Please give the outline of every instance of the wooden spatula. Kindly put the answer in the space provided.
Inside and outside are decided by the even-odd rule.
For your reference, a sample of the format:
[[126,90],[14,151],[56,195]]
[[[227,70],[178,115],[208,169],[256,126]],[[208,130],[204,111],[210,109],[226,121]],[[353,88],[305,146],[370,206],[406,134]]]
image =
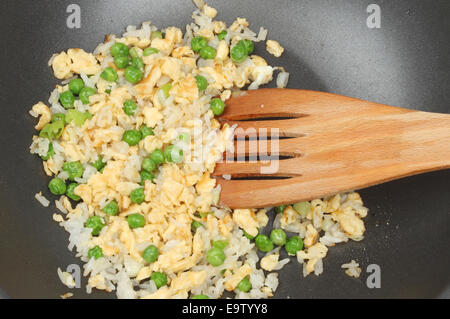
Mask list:
[[[247,146],[235,152],[234,156],[265,154],[286,156],[291,157],[266,164],[260,161],[227,161],[217,164],[214,174],[222,188],[220,199],[221,203],[232,208],[253,208],[273,206],[303,201],[361,188],[420,173],[450,168],[450,115],[422,112],[384,105],[328,93],[290,89],[261,89],[247,92],[243,96],[235,97],[228,100],[226,109],[220,120],[231,125],[237,124],[236,138],[241,138],[246,135],[257,136],[267,131],[268,136],[277,131],[282,138],[268,141],[260,141],[256,151]],[[278,166],[278,170],[265,174],[263,170],[270,171],[269,164],[273,167]],[[241,177],[256,178],[251,180],[233,179]],[[263,118],[283,118],[272,120]]]

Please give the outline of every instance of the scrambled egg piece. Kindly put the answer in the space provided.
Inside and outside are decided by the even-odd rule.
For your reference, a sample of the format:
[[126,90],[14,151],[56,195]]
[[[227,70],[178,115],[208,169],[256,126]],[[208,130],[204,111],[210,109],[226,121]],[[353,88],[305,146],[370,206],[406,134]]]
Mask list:
[[266,49],[268,52],[276,57],[280,57],[284,51],[284,49],[277,41],[271,40],[267,40],[266,45]]
[[217,16],[217,11],[216,9],[209,6],[205,4],[202,9],[203,13],[209,17],[213,19],[214,18]]
[[[154,88],[157,82],[161,76],[162,74],[160,66],[154,65],[148,75],[135,86],[135,89],[139,98],[144,99],[148,98],[153,97],[154,93]],[[144,58],[144,63],[146,62]]]
[[59,79],[65,79],[69,78],[73,75],[71,71],[71,61],[69,57],[66,52],[65,53],[64,51],[59,54],[53,57],[52,62],[52,67],[54,74],[55,77]]
[[345,273],[350,277],[359,278],[362,271],[362,270],[359,266],[359,265],[355,260],[351,260],[351,262],[346,264],[341,265],[341,268],[345,269]]
[[319,235],[318,231],[316,230],[312,224],[308,224],[306,228],[306,233],[305,237],[304,242],[305,247],[308,248],[310,247],[316,242]]
[[67,52],[68,57],[70,58],[72,62],[70,67],[72,72],[77,74],[84,73],[89,75],[94,74],[100,72],[100,66],[97,61],[93,54],[85,52],[84,50],[75,48],[77,49],[69,49]]
[[306,264],[306,275],[307,275],[314,271],[315,266],[318,260],[323,258],[326,256],[328,249],[326,246],[319,242],[305,250],[302,250],[296,253],[299,256],[304,260],[308,260]]
[[40,115],[39,121],[37,125],[35,127],[36,130],[40,130],[48,123],[50,123],[52,115],[47,105],[46,106],[43,102],[39,102],[32,107],[32,111],[39,115]]
[[170,286],[171,290],[178,291],[182,290],[186,292],[191,290],[196,287],[202,285],[206,279],[207,274],[205,270],[201,271],[194,271],[184,272],[180,274],[175,278],[172,281]]
[[279,254],[271,254],[266,256],[261,259],[260,264],[261,268],[267,271],[271,271],[275,269],[277,267],[279,259]]
[[100,70],[100,66],[97,61],[95,57],[90,53],[88,53],[81,49],[70,49],[66,52],[62,52],[54,57],[52,61],[52,66],[54,73],[55,77],[59,79],[67,79],[71,77],[75,73],[79,74],[84,73],[89,75],[98,73]]
[[53,214],[53,220],[59,223],[60,222],[64,221],[64,217],[63,219],[62,215],[58,214]]
[[354,240],[358,240],[362,239],[365,229],[364,222],[360,219],[355,211],[351,207],[347,207],[342,210],[339,210],[333,213],[332,215],[339,223],[342,229],[343,229],[347,236]]
[[258,234],[258,230],[259,224],[253,210],[249,209],[235,209],[233,213],[233,220],[238,226],[246,231],[249,235],[253,236],[257,236]]
[[289,225],[300,220],[299,214],[291,207],[293,206],[288,206],[284,209],[283,214],[280,220],[280,224],[282,228],[286,228]]
[[256,217],[257,220],[259,225],[259,228],[263,228],[264,227],[268,224],[269,220],[269,218],[267,215],[267,211],[266,209],[262,209],[257,212]]
[[162,119],[163,117],[162,115],[156,108],[152,107],[145,107],[143,110],[143,114],[145,119],[145,123],[147,126],[152,128],[155,127],[156,123]]
[[229,28],[230,30],[235,32],[240,28],[245,28],[249,26],[249,25],[248,21],[244,18],[237,18],[232,24]]
[[225,40],[221,40],[218,45],[217,50],[216,57],[219,59],[223,61],[227,59],[228,59],[229,49],[227,44]]

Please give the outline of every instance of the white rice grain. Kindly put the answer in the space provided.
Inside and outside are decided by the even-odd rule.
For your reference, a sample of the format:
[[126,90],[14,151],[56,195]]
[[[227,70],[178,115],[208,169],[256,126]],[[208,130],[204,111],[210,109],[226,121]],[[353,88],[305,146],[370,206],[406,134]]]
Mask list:
[[280,72],[277,77],[276,84],[278,88],[283,88],[287,87],[288,82],[289,78],[289,73],[287,72]]
[[35,198],[42,206],[47,207],[49,206],[50,202],[49,200],[42,195],[42,192],[40,192],[35,194]]

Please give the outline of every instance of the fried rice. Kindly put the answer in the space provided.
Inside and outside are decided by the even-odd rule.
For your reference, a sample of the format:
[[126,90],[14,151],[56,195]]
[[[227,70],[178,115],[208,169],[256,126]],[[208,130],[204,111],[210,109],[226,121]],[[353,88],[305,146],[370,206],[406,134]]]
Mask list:
[[[321,274],[328,249],[338,243],[363,239],[365,228],[362,220],[368,211],[357,193],[340,194],[332,197],[284,207],[269,224],[269,208],[232,210],[218,205],[220,189],[210,176],[225,150],[232,145],[233,127],[219,125],[210,107],[211,99],[218,97],[224,102],[245,88],[255,89],[272,81],[277,71],[277,87],[286,87],[290,75],[283,68],[270,66],[262,57],[253,54],[238,63],[230,59],[230,49],[242,40],[249,40],[255,43],[267,41],[267,30],[261,27],[258,33],[251,31],[246,18],[238,18],[229,26],[216,18],[217,11],[200,1],[194,1],[198,7],[192,15],[193,22],[186,26],[184,34],[175,26],[161,30],[147,21],[139,28],[130,25],[121,37],[110,35],[91,53],[76,48],[53,55],[49,62],[56,78],[62,81],[51,93],[47,104],[40,102],[32,107],[30,114],[40,119],[35,128],[40,132],[53,123],[54,114],[65,113],[66,119],[59,136],[53,138],[40,134],[33,136],[30,152],[43,157],[43,170],[50,177],[76,184],[70,199],[65,193],[55,200],[54,220],[69,233],[69,247],[84,264],[82,274],[88,278],[87,292],[97,289],[116,293],[118,298],[189,298],[197,294],[219,299],[225,291],[233,292],[236,298],[265,298],[273,296],[278,286],[278,273],[290,260],[303,264],[303,275]],[[280,246],[262,256],[251,238],[266,228],[280,228],[303,239],[304,247],[294,257],[280,258]],[[116,43],[125,44],[144,63],[142,80],[134,84],[127,81],[124,70],[116,67],[110,48]],[[167,161],[158,166],[149,179],[142,179],[143,161],[157,149],[166,149],[170,144],[182,150],[183,160],[177,163]],[[84,86],[95,90],[86,103],[76,98],[72,108],[66,109],[61,102],[61,95],[69,89],[68,83],[75,78],[83,79]],[[202,36],[217,53],[214,59],[204,59],[191,49],[192,38]],[[216,241],[225,241],[223,264],[214,267],[208,260],[208,253]],[[139,130],[144,126],[151,129],[153,134],[145,136],[135,145],[128,144],[122,137],[127,130]],[[284,50],[278,42],[269,39],[266,44],[268,52],[280,57]],[[151,245],[157,247],[159,255],[153,263],[143,258],[144,250]],[[64,163],[81,163],[83,173],[73,178]],[[75,287],[70,273],[58,269],[58,275],[69,288]],[[131,228],[128,216],[137,214],[144,218],[144,225]],[[115,81],[107,81],[101,74],[107,68],[112,68],[119,75]],[[133,100],[138,107],[132,115],[124,113],[124,101]],[[102,226],[96,235],[88,220],[97,215]],[[166,285],[158,285],[152,278],[153,273],[163,273],[167,279]],[[104,208],[114,200],[120,212],[110,215]],[[198,89],[196,76],[203,76],[209,84],[205,90]],[[135,189],[143,189],[143,200],[138,202],[130,199]],[[251,289],[243,291],[238,288],[240,281],[249,278]],[[35,198],[46,207],[49,201],[39,192]],[[81,121],[66,121],[69,113],[75,114]],[[144,50],[150,46],[158,52],[144,56]],[[92,164],[100,159],[102,167]],[[102,254],[92,254],[95,248]]]

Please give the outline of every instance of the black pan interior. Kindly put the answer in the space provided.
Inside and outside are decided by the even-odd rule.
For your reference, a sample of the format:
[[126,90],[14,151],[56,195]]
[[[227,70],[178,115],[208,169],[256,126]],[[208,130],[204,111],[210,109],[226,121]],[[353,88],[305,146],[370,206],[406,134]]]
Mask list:
[[[55,298],[69,290],[59,282],[56,268],[79,262],[67,248],[67,234],[52,221],[53,209],[43,208],[32,196],[41,189],[46,197],[52,198],[46,188],[47,178],[43,172],[40,159],[27,153],[36,120],[26,113],[39,100],[47,101],[48,94],[56,83],[46,63],[52,54],[71,47],[93,50],[107,33],[121,34],[127,25],[138,25],[146,19],[161,27],[173,25],[183,27],[189,22],[193,6],[190,0],[159,1],[155,0],[122,1],[118,0],[77,1],[81,8],[81,29],[66,28],[66,8],[72,1],[43,0],[39,1],[9,0],[0,2],[1,50],[0,103],[2,108],[0,141],[2,146],[0,192],[0,291],[11,298]],[[269,38],[279,40],[287,50],[280,60],[266,54],[263,43],[256,46],[256,53],[266,57],[270,64],[284,66],[291,74],[289,87],[326,91],[408,108],[445,113],[450,113],[450,48],[448,35],[450,31],[450,2],[443,0],[415,0],[377,1],[381,9],[381,29],[369,29],[366,25],[368,0],[260,0],[232,1],[208,1],[219,10],[219,17],[229,24],[238,16],[247,17],[254,29],[264,26],[269,29]],[[300,265],[293,261],[280,272],[280,283],[275,298],[408,298],[449,296],[450,276],[450,259],[448,251],[450,236],[450,171],[443,171],[409,178],[362,190],[361,194],[370,211],[366,221],[367,232],[364,241],[347,243],[331,249],[324,263],[325,271],[321,276],[303,278]],[[381,289],[369,289],[366,285],[366,266],[377,263],[381,268]],[[359,279],[350,279],[339,267],[354,258],[362,265],[363,273]],[[84,289],[73,290],[75,298],[88,297]],[[95,291],[90,297],[108,298],[114,296]]]

